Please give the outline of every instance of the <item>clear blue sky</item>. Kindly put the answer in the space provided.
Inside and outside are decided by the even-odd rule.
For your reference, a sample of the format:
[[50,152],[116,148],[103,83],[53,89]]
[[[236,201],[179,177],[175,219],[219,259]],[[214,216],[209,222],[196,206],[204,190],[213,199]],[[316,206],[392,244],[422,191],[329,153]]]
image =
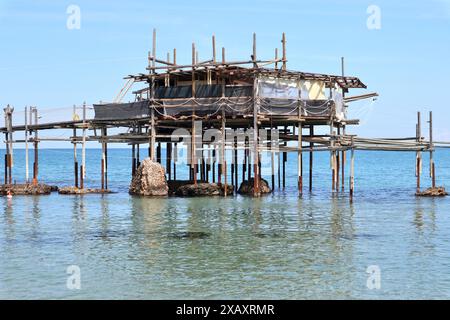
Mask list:
[[[156,27],[158,34],[157,54],[164,57],[168,51],[177,48],[179,63],[190,61],[191,43],[196,41],[201,59],[207,59],[211,56],[210,37],[215,32],[219,47],[226,46],[228,59],[240,59],[250,57],[252,32],[257,32],[258,57],[271,58],[276,46],[280,47],[281,32],[287,32],[288,69],[328,73],[340,73],[340,56],[346,57],[346,73],[360,77],[368,86],[367,92],[376,91],[381,95],[375,103],[365,102],[351,105],[351,115],[363,117],[363,124],[351,130],[362,136],[380,137],[389,136],[411,136],[415,134],[416,111],[434,110],[435,138],[450,140],[450,105],[448,97],[450,90],[450,0],[410,1],[339,0],[329,1],[280,1],[270,0],[248,1],[120,1],[49,1],[1,0],[0,5],[0,104],[3,108],[8,103],[16,107],[18,118],[25,105],[36,105],[42,110],[43,120],[69,118],[70,106],[86,101],[90,103],[112,100],[124,82],[121,77],[133,73],[144,72],[151,43],[152,28]],[[77,30],[66,29],[67,7],[73,3],[81,8],[81,28]],[[366,25],[369,5],[377,5],[381,10],[381,30],[369,30]]]

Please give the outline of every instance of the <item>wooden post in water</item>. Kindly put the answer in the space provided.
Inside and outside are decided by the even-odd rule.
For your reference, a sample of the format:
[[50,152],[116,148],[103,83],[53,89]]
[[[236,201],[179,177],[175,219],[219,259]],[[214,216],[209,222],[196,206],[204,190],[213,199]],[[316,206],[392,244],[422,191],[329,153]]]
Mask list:
[[353,135],[351,138],[351,151],[350,170],[350,177],[349,181],[350,197],[350,202],[354,201],[353,200],[354,188],[354,148]]
[[221,172],[224,176],[223,180],[224,182],[224,195],[226,198],[227,194],[227,170],[225,148],[226,132],[225,125],[226,127],[225,114],[225,110],[223,105],[222,107],[222,111],[221,128],[222,134],[221,141],[222,139],[221,150],[221,164],[220,168]]
[[[267,144],[268,152],[270,152],[271,160],[271,184],[272,192],[275,188],[275,173],[274,152],[273,147],[275,143],[273,137],[273,133],[276,129],[271,126],[270,135],[270,139]],[[278,141],[275,142],[278,143]]]
[[28,184],[29,182],[29,161],[28,142],[28,107],[25,107],[24,114],[24,120],[25,128],[24,132],[25,136],[25,183]]
[[33,108],[34,118],[34,123],[36,127],[34,133],[34,163],[33,170],[33,185],[37,185],[38,183],[38,169],[39,171],[38,162],[38,131],[37,127],[38,123],[38,112],[36,107]]
[[101,162],[101,190],[105,190],[105,141],[106,137],[105,136],[104,127],[102,127],[101,130],[101,143],[102,147]]
[[[78,188],[78,169],[77,150],[77,133],[76,126],[74,123],[73,128],[73,137],[72,141],[73,145],[73,149],[74,169],[74,183],[76,188]],[[76,113],[76,107],[74,104],[73,109],[73,118],[74,122],[77,118]]]
[[166,169],[168,176],[168,177],[169,182],[172,178],[171,166],[172,150],[172,144],[168,142],[166,144]]
[[310,149],[309,154],[309,191],[312,192],[312,184],[313,178],[312,180],[313,168],[313,150],[314,144],[312,141],[314,134],[314,127],[311,123],[309,131],[310,135],[310,141],[309,145]]
[[[416,153],[416,179],[417,177],[416,186],[416,192],[418,193],[420,192],[421,176],[421,160],[422,162],[421,156],[421,152],[419,151],[417,152]],[[421,144],[421,113],[417,111],[417,115],[416,136],[416,140],[417,144]]]
[[[282,185],[283,189],[285,189],[286,183],[286,168],[287,156],[287,152],[285,151],[283,151],[282,168]],[[284,126],[284,134],[286,137],[287,133],[287,126]],[[285,147],[287,146],[287,142],[285,137],[283,145]]]
[[[191,148],[192,148],[191,155],[191,167],[193,170],[193,179],[194,185],[197,185],[197,167],[196,150],[196,146],[195,141],[196,143],[195,121],[195,104],[192,110],[192,127]],[[196,99],[195,98],[196,94],[195,74],[195,70],[194,66],[196,63],[196,54],[195,43],[192,43],[192,61],[191,82],[192,98]]]
[[13,141],[12,118],[12,114],[15,108],[11,108],[9,104],[4,110],[5,114],[5,126],[7,129],[7,133],[5,133],[6,140],[6,144],[5,167],[5,184],[12,184],[12,170],[13,162],[12,158],[13,148]]
[[178,149],[176,141],[174,144],[173,153],[173,180],[177,180],[176,171],[176,164],[178,160]]
[[432,188],[435,188],[436,186],[435,173],[435,165],[433,155],[434,150],[433,139],[433,130],[432,115],[432,111],[430,111],[429,114],[429,136],[430,160],[430,174],[432,181]]
[[135,143],[132,143],[132,160],[131,158],[132,162],[132,176],[134,176],[136,172],[136,147]]
[[[298,130],[298,151],[297,155],[298,159],[298,184],[299,194],[302,195],[303,193],[303,173],[302,144],[302,130],[301,115],[299,115]],[[299,114],[301,114],[300,112],[299,110]]]
[[254,164],[253,162],[254,180],[254,196],[260,196],[259,185],[260,176],[259,171],[259,157],[258,142],[259,144],[258,135],[258,115],[257,92],[257,88],[258,82],[256,77],[255,77],[253,89],[253,131],[254,129],[253,136],[253,158]]
[[87,127],[86,118],[86,102],[83,102],[83,124],[82,151],[82,158],[81,175],[81,187],[83,190],[84,186],[84,180],[86,176],[86,131]]

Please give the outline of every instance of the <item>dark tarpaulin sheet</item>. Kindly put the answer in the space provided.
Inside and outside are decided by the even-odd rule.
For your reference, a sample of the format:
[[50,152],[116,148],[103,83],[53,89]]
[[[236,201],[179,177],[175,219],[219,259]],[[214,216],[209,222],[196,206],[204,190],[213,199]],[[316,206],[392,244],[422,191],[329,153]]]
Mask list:
[[138,102],[124,103],[95,104],[94,103],[95,120],[109,120],[132,119],[136,119],[148,117],[150,116],[149,101],[136,101]]
[[[186,99],[192,97],[192,86],[186,86],[165,87],[161,87],[155,88],[155,99],[169,99],[182,98]],[[213,84],[211,85],[199,85],[196,87],[196,91],[195,98],[222,97],[222,85]],[[225,97],[231,97],[252,96],[253,92],[253,86],[227,86],[225,89]]]

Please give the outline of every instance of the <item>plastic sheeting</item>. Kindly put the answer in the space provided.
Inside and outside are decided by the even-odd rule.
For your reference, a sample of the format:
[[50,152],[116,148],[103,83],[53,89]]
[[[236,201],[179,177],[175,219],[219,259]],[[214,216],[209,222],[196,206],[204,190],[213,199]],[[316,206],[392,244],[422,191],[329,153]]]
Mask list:
[[95,104],[94,103],[95,120],[109,120],[132,119],[137,119],[142,118],[149,117],[149,101],[137,101],[139,102],[123,103]]
[[259,77],[258,80],[258,93],[259,97],[264,98],[289,99],[299,99],[299,95],[298,80],[293,80],[270,77]]

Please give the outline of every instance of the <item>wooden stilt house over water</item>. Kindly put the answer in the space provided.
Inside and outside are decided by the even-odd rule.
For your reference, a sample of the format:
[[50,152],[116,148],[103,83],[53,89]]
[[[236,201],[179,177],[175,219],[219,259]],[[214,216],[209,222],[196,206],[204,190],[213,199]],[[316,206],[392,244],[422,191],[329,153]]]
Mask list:
[[[225,184],[225,196],[228,191],[227,185],[233,185],[236,192],[240,183],[253,183],[252,192],[256,197],[263,191],[262,166],[267,164],[270,188],[285,188],[287,153],[294,152],[297,156],[297,177],[299,193],[303,194],[303,154],[307,153],[309,162],[308,187],[312,191],[313,181],[313,156],[315,151],[326,151],[330,152],[331,186],[333,191],[343,191],[347,182],[346,172],[347,152],[350,152],[348,183],[351,199],[354,187],[354,149],[412,151],[417,153],[417,188],[420,192],[420,176],[422,164],[421,151],[429,151],[432,159],[434,144],[431,138],[427,141],[421,136],[419,116],[415,138],[395,139],[363,139],[346,133],[346,126],[359,124],[359,119],[349,119],[347,111],[348,103],[363,99],[373,99],[377,93],[349,96],[350,89],[365,89],[366,85],[358,77],[345,76],[343,58],[341,75],[324,74],[294,71],[287,68],[286,40],[284,33],[281,38],[281,56],[276,48],[273,58],[265,60],[257,56],[256,35],[253,35],[253,49],[249,58],[241,61],[228,61],[224,47],[218,57],[214,35],[211,44],[211,58],[200,62],[196,46],[192,44],[191,62],[187,64],[177,63],[176,49],[164,59],[156,58],[156,34],[154,30],[152,50],[148,57],[148,66],[146,72],[126,77],[127,82],[112,103],[93,104],[95,115],[94,119],[75,120],[59,123],[11,127],[2,128],[8,143],[13,131],[26,130],[37,133],[40,129],[65,128],[73,130],[73,136],[69,139],[74,145],[82,143],[83,149],[86,141],[99,141],[102,145],[102,189],[107,189],[107,144],[113,142],[129,143],[132,147],[132,174],[139,167],[141,145],[148,145],[148,155],[152,160],[161,162],[161,144],[165,144],[166,158],[164,165],[169,180],[177,180],[177,165],[180,161],[177,151],[181,144],[187,145],[188,153],[185,160],[189,167],[189,179],[195,186],[199,181]],[[79,167],[75,147],[74,152],[75,184],[83,186],[85,171],[84,150],[82,154],[82,166]],[[108,135],[108,128],[121,127],[127,128],[127,133]],[[120,102],[130,90],[134,93],[134,101],[127,103]],[[86,130],[99,129],[101,134],[87,135]],[[317,134],[317,126],[326,127],[326,133]],[[434,162],[430,161],[430,173],[434,179]],[[77,137],[76,129],[82,129],[83,137]],[[268,163],[263,163],[262,154],[267,154]],[[41,140],[29,138],[37,144]],[[133,85],[141,86],[137,89],[132,90]],[[430,113],[430,138],[431,134],[431,117]]]

